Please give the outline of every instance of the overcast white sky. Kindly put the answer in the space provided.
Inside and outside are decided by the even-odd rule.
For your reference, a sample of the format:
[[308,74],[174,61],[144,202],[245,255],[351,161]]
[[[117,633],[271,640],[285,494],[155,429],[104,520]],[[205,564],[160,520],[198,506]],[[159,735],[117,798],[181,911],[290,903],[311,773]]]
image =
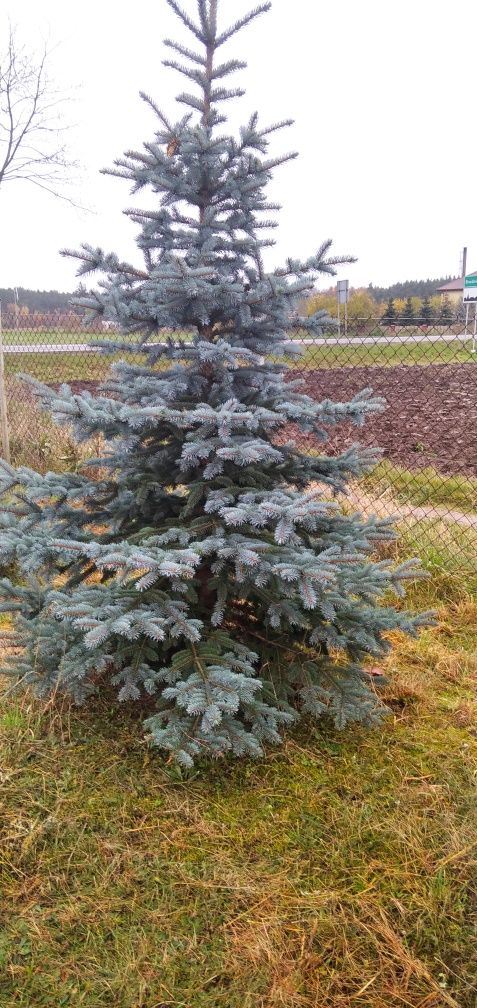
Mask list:
[[[474,106],[477,29],[477,2],[471,0],[338,0],[273,0],[272,10],[235,38],[227,53],[248,59],[248,68],[234,78],[248,89],[229,114],[234,126],[257,107],[263,122],[293,116],[296,125],[275,137],[273,150],[298,149],[300,158],[277,170],[272,196],[282,203],[276,248],[268,261],[275,263],[287,255],[306,257],[327,237],[333,237],[335,252],[356,254],[359,263],[340,272],[354,286],[457,273],[462,245],[469,245],[468,270],[477,269],[477,201]],[[115,0],[3,0],[0,13],[2,39],[9,16],[26,42],[34,45],[46,37],[56,46],[50,65],[57,86],[74,94],[64,116],[74,124],[69,139],[73,154],[82,164],[81,180],[71,194],[91,210],[85,214],[23,182],[7,183],[0,192],[0,285],[69,290],[76,285],[73,262],[60,258],[58,249],[87,241],[140,262],[134,243],[134,226],[121,213],[131,203],[127,183],[98,174],[118,155],[152,137],[156,121],[137,96],[140,89],[148,91],[173,119],[184,109],[173,100],[183,84],[177,73],[162,66],[164,36],[185,37],[164,0],[120,4]],[[235,19],[252,5],[243,0],[221,0],[222,23]],[[141,205],[152,206],[155,199],[142,194]],[[195,11],[195,0],[182,0],[187,10]]]

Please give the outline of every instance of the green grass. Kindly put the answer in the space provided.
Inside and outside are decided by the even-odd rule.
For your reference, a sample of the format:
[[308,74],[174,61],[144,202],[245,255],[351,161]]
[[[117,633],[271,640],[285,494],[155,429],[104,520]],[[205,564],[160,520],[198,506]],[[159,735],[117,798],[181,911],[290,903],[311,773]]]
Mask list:
[[398,500],[418,506],[433,505],[441,509],[457,510],[465,512],[477,512],[477,479],[471,479],[456,475],[444,475],[430,467],[417,470],[407,470],[384,460],[370,474],[361,481],[363,486],[378,493],[388,487],[392,490],[393,495]]
[[[412,597],[419,608],[431,608],[436,604],[448,603],[450,610],[468,596],[477,600],[477,528],[462,527],[454,523],[435,520],[421,520],[412,524],[399,524],[399,553],[404,556],[418,556],[424,569],[431,577],[417,582],[412,588]],[[469,632],[471,637],[477,632],[474,628],[470,627]]]
[[[99,354],[79,352],[50,352],[46,353],[24,353],[5,355],[5,376],[10,377],[23,372],[46,382],[66,382],[74,380],[102,380],[107,374],[114,359],[120,359],[122,355],[104,356]],[[138,355],[131,355],[130,362],[143,363],[142,358]]]
[[10,697],[0,710],[0,758],[2,789],[2,928],[0,932],[0,1005],[144,1008],[345,1008],[356,1005],[371,1008],[475,1008],[476,930],[477,922],[475,783],[477,771],[476,705],[477,583],[458,575],[441,542],[429,532],[423,557],[434,578],[411,589],[412,605],[438,605],[440,624],[415,642],[399,641],[389,666],[391,681],[387,695],[392,714],[379,730],[350,729],[340,735],[324,727],[306,727],[261,761],[217,764],[184,776],[143,746],[139,719],[104,704],[80,712]]
[[452,364],[465,363],[476,363],[477,354],[471,354],[471,340],[465,342],[455,341],[449,344],[441,341],[429,343],[424,342],[408,344],[391,345],[387,343],[345,347],[336,345],[305,347],[302,355],[293,359],[291,366],[299,368],[326,368],[372,366],[420,365],[444,363]]

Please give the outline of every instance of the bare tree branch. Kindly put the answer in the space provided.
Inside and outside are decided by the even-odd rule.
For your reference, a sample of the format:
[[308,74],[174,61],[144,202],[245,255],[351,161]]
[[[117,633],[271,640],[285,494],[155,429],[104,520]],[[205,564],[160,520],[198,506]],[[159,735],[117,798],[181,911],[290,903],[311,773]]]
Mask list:
[[63,137],[66,128],[61,121],[61,109],[66,99],[52,84],[47,72],[47,66],[49,53],[46,46],[37,57],[18,42],[14,28],[10,27],[8,42],[5,52],[0,55],[0,185],[13,180],[25,180],[76,206],[77,204],[62,190],[75,164],[69,159]]

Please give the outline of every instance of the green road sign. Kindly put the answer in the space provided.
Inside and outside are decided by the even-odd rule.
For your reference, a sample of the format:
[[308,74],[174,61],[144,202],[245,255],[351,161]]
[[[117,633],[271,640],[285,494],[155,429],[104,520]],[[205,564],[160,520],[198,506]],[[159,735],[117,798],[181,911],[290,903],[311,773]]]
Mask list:
[[464,277],[464,288],[472,288],[477,287],[477,275],[469,275]]

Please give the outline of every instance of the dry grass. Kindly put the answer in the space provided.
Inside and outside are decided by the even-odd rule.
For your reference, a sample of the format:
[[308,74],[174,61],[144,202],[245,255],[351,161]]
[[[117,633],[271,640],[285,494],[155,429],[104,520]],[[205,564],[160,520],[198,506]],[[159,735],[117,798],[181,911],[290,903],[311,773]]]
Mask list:
[[397,640],[386,695],[392,713],[379,730],[353,729],[339,735],[324,727],[306,727],[262,761],[219,764],[185,776],[144,748],[139,720],[132,712],[119,716],[106,702],[84,711],[8,698],[1,714],[0,760],[2,788],[2,930],[0,934],[0,1006],[64,1005],[125,1008],[349,1008],[476,1008],[477,852],[475,785],[477,770],[476,638],[477,602],[464,583],[439,567],[429,555],[436,579],[414,589],[414,604],[439,604],[439,627],[426,631],[418,642]]
[[97,452],[98,444],[94,442],[81,445],[75,443],[68,428],[61,427],[54,423],[46,412],[40,409],[28,388],[17,379],[9,379],[7,385],[8,415],[10,435],[10,448],[12,463],[17,466],[26,466],[42,472],[52,469],[56,471],[74,471],[81,462]]

